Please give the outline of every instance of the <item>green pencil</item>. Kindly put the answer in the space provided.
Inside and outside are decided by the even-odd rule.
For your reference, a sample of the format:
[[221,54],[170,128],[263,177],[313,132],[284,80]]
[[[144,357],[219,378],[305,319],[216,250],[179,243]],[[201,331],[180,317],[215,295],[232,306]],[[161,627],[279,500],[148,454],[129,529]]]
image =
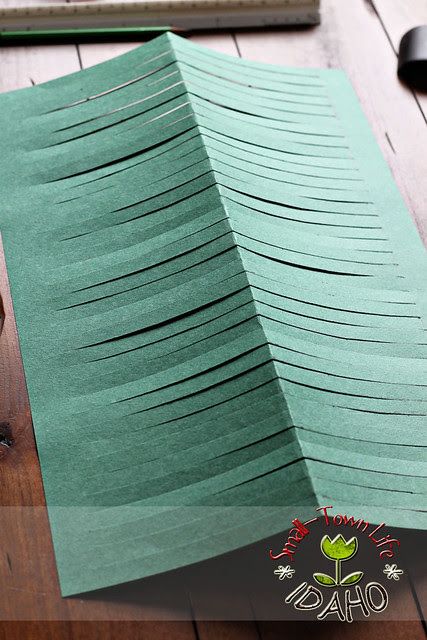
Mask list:
[[142,27],[85,28],[63,29],[32,30],[10,31],[0,31],[0,46],[8,46],[73,43],[96,42],[129,41],[144,41],[155,37],[161,33],[169,31],[176,31],[175,27],[167,26],[146,26]]

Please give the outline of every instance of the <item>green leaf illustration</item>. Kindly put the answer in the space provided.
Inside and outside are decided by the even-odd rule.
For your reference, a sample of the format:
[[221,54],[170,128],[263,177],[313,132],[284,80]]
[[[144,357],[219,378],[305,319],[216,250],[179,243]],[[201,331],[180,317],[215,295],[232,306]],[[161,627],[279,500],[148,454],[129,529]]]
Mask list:
[[316,581],[319,584],[323,586],[335,586],[336,582],[333,578],[326,574],[320,573],[314,573],[313,576]]
[[359,571],[348,574],[345,578],[342,579],[340,584],[343,585],[354,585],[358,583],[361,579],[363,577],[364,573],[360,571]]

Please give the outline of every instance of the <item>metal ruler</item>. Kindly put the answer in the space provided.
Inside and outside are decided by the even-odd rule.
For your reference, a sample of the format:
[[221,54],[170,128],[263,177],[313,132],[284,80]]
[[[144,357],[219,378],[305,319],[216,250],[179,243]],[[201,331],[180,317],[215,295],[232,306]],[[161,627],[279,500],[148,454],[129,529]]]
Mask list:
[[95,0],[91,2],[77,2],[44,4],[36,4],[24,6],[9,6],[0,8],[0,31],[15,30],[27,30],[56,29],[60,28],[152,26],[166,25],[187,30],[269,26],[276,25],[316,24],[320,21],[319,12],[320,0],[158,0],[109,2]]

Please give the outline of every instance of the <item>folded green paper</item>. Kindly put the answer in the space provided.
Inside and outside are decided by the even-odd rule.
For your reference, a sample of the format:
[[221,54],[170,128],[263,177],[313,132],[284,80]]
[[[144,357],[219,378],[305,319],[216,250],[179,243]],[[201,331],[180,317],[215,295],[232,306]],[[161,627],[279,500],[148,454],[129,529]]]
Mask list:
[[289,69],[236,60],[167,34],[121,57],[64,78],[0,96],[0,114],[4,141],[1,170],[2,202],[0,220],[62,590],[64,596],[151,575],[217,555],[287,528],[282,512],[325,504],[352,505],[373,519],[385,513],[389,525],[425,527],[425,423],[426,419],[425,258],[423,247],[346,77],[340,71]]

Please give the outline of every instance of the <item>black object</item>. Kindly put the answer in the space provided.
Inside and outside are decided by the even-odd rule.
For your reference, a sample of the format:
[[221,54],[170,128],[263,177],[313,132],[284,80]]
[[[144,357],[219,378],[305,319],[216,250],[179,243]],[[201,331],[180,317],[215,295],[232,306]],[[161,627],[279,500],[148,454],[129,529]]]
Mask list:
[[398,61],[398,75],[401,80],[412,87],[418,90],[427,91],[427,25],[422,25],[409,30],[402,38],[400,43]]

